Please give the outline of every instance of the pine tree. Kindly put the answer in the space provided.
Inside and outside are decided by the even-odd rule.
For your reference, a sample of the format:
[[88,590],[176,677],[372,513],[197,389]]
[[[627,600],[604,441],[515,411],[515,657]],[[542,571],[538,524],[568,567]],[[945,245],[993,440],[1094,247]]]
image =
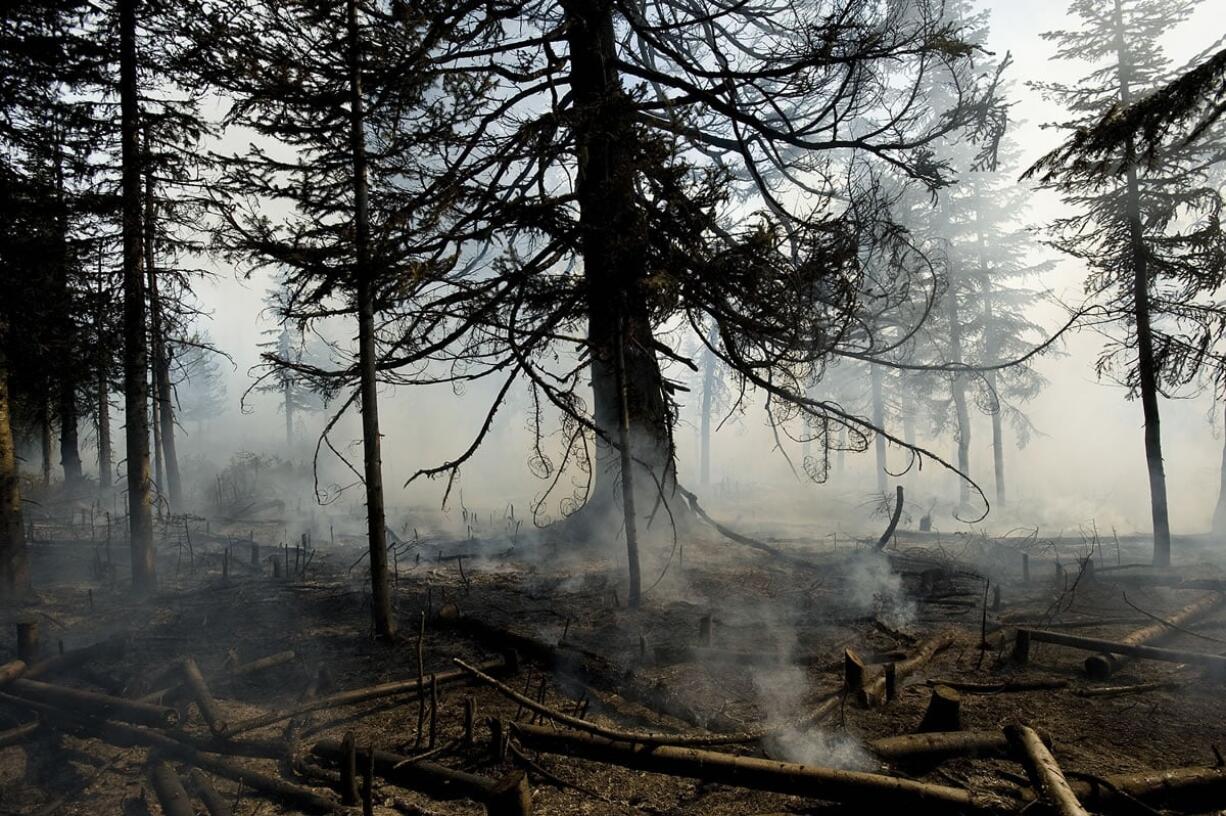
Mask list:
[[[671,2],[642,5],[569,1],[509,8],[453,8],[436,11],[431,26],[453,38],[437,50],[436,64],[460,77],[492,84],[483,110],[462,134],[468,142],[439,182],[458,215],[448,251],[475,262],[459,265],[437,290],[437,306],[416,304],[416,314],[437,316],[436,328],[420,352],[395,361],[407,367],[441,359],[467,374],[502,380],[501,395],[519,378],[559,415],[565,443],[562,461],[580,463],[586,486],[568,522],[579,541],[601,542],[656,517],[684,524],[687,508],[679,502],[672,438],[676,409],[668,367],[689,362],[666,340],[669,321],[681,318],[703,339],[712,320],[718,327],[718,342],[707,344],[742,387],[761,390],[778,428],[809,413],[812,427],[871,424],[805,392],[855,318],[858,235],[870,204],[853,200],[844,181],[865,164],[893,164],[934,187],[946,182],[943,160],[924,148],[942,132],[971,130],[981,108],[973,76],[941,116],[904,103],[913,85],[932,73],[961,74],[973,51],[935,14],[939,3],[911,3],[922,12],[904,20],[900,4],[773,2],[723,8],[727,23],[710,29],[697,7]],[[471,444],[449,462],[421,473],[454,477],[488,433],[500,396]],[[625,503],[625,484],[635,481],[636,520]],[[905,66],[893,78],[884,75],[891,64]]]
[[[377,636],[390,640],[395,632],[388,573],[378,405],[379,357],[398,353],[396,342],[379,343],[379,313],[395,300],[405,298],[430,279],[431,254],[417,251],[418,227],[429,223],[431,209],[414,204],[415,181],[424,162],[444,149],[444,109],[463,116],[464,80],[442,79],[421,60],[422,36],[436,36],[398,4],[394,15],[375,0],[349,0],[342,4],[307,1],[216,4],[201,35],[213,52],[207,78],[234,100],[226,122],[250,128],[277,149],[255,146],[245,155],[232,157],[221,185],[239,212],[228,216],[221,238],[233,256],[249,267],[272,267],[287,293],[279,317],[296,325],[346,316],[357,322],[357,352],[351,368],[311,371],[330,394],[356,384],[340,411],[356,404],[361,413],[373,615]],[[290,200],[294,213],[279,224],[243,208],[240,202],[274,197]],[[447,98],[431,99],[435,82],[442,82]],[[278,368],[295,368],[295,361],[272,356]]]
[[[1154,564],[1169,565],[1171,557],[1170,525],[1160,428],[1159,395],[1166,389],[1177,387],[1193,379],[1217,330],[1217,314],[1198,301],[1222,284],[1226,255],[1219,218],[1221,200],[1217,190],[1206,184],[1203,167],[1221,144],[1215,139],[1157,149],[1147,162],[1139,162],[1136,140],[1127,134],[1108,162],[1082,162],[1032,169],[1048,187],[1058,190],[1078,214],[1052,223],[1054,244],[1089,267],[1085,291],[1101,306],[1120,334],[1109,341],[1097,362],[1100,375],[1116,378],[1141,400],[1154,539]],[[1038,85],[1047,95],[1066,104],[1074,127],[1090,127],[1117,106],[1127,107],[1140,96],[1159,87],[1170,66],[1160,44],[1164,33],[1186,19],[1198,3],[1194,0],[1076,0],[1069,9],[1083,27],[1044,35],[1057,44],[1057,58],[1089,62],[1096,68],[1076,85]]]

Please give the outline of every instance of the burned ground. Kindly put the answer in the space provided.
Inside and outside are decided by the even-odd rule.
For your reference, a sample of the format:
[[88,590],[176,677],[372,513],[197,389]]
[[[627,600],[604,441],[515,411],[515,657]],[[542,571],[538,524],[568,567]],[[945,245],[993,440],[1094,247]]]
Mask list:
[[[517,663],[497,676],[506,686],[554,711],[616,732],[742,733],[744,741],[700,749],[868,772],[978,793],[1004,812],[1021,808],[1030,785],[1022,765],[1008,756],[953,757],[941,762],[882,761],[873,741],[918,730],[936,684],[957,688],[962,730],[999,733],[1005,725],[1027,723],[1051,739],[1058,762],[1073,783],[1135,772],[1213,766],[1226,735],[1218,680],[1195,666],[1138,660],[1125,662],[1107,679],[1089,679],[1082,661],[1091,653],[1036,641],[1024,666],[1013,659],[1014,630],[1021,626],[1117,641],[1213,591],[1219,572],[1188,539],[1178,573],[1126,566],[1144,559],[1145,542],[900,534],[882,555],[870,539],[819,544],[777,539],[771,545],[801,560],[772,558],[712,535],[686,539],[638,611],[625,608],[618,564],[567,557],[566,543],[526,535],[485,539],[410,534],[395,545],[395,598],[401,631],[391,647],[373,641],[361,539],[339,532],[346,520],[300,519],[306,541],[279,522],[234,524],[179,517],[161,527],[161,593],[144,604],[130,600],[119,546],[106,555],[104,520],[77,518],[35,524],[33,554],[41,603],[6,615],[5,632],[24,619],[38,622],[43,660],[106,641],[117,648],[36,680],[175,707],[183,722],[168,735],[194,735],[210,751],[190,756],[172,747],[151,748],[105,729],[106,712],[62,708],[13,683],[3,690],[2,729],[38,720],[38,728],[0,738],[0,810],[24,814],[161,812],[150,778],[151,758],[165,757],[184,781],[205,756],[293,783],[339,805],[337,767],[326,746],[351,734],[361,761],[368,746],[416,760],[421,774],[375,767],[373,811],[458,814],[494,811],[471,787],[426,778],[435,766],[468,772],[491,785],[525,771],[533,813],[765,814],[837,811],[841,802],[751,789],[709,770],[701,780],[535,750],[512,723],[570,729],[463,672],[455,659],[496,671],[510,650]],[[868,683],[947,631],[950,644],[898,682],[896,697],[864,707],[843,687],[848,650],[865,662]],[[304,804],[202,768],[217,791],[241,814],[304,812]],[[1219,608],[1163,633],[1161,646],[1201,653],[1221,653],[1226,621]],[[290,710],[303,700],[400,680],[398,692],[250,728],[266,713]],[[227,726],[226,740],[213,740],[192,695],[176,692],[186,656],[198,663]],[[1189,802],[1146,795],[1154,806],[1209,810],[1226,803],[1220,780]],[[274,667],[234,677],[233,667],[288,652]],[[0,663],[16,656],[11,634],[0,645]],[[1108,810],[1151,807],[1123,798]]]

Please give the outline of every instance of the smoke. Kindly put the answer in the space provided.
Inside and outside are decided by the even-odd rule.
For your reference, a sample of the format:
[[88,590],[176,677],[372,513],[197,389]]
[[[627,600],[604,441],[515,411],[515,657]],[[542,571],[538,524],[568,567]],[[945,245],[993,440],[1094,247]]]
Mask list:
[[886,554],[876,550],[864,550],[854,554],[848,561],[844,578],[844,586],[848,603],[852,605],[855,614],[872,615],[891,628],[900,629],[908,627],[916,620],[916,605],[903,591],[901,576],[893,569]]
[[793,665],[757,669],[753,675],[754,690],[764,713],[767,726],[774,734],[768,746],[768,754],[785,761],[840,769],[859,770],[871,768],[875,763],[857,739],[850,736],[826,731],[817,726],[796,727],[795,722],[803,717],[806,710],[808,683],[803,668]]

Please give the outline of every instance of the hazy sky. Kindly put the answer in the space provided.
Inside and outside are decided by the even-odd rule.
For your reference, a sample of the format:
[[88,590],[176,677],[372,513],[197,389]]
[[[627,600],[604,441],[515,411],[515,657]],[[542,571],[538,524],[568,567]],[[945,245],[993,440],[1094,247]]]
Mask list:
[[[1125,401],[1121,389],[1096,380],[1092,364],[1102,341],[1086,331],[1068,339],[1066,358],[1040,360],[1037,367],[1052,383],[1028,411],[1041,434],[1019,453],[1009,431],[1006,455],[1012,483],[1010,511],[993,514],[984,524],[999,531],[1023,523],[1050,532],[1096,521],[1101,529],[1147,530],[1149,522],[1139,403]],[[228,446],[279,453],[280,418],[268,398],[253,399],[254,415],[239,417],[236,400],[245,387],[247,368],[255,362],[260,331],[272,325],[259,314],[267,278],[242,283],[221,267],[216,281],[201,287],[201,297],[214,314],[208,327],[217,342],[233,355],[239,367],[229,388],[233,409],[207,445],[210,457],[223,459]],[[457,398],[437,388],[430,392],[404,391],[386,394],[382,407],[389,500],[438,501],[442,486],[435,484],[406,496],[397,490],[407,473],[464,449],[478,423],[485,401]],[[1085,66],[1048,62],[1054,47],[1039,38],[1040,32],[1065,25],[1065,0],[998,0],[987,4],[994,10],[990,46],[997,53],[1013,52],[1016,105],[1013,116],[1026,122],[1015,131],[1024,166],[1055,144],[1057,134],[1039,128],[1041,123],[1061,118],[1061,112],[1024,87],[1027,80],[1073,79]],[[1163,430],[1174,531],[1191,532],[1206,528],[1216,495],[1221,454],[1220,423],[1209,426],[1210,400],[1203,398],[1163,402]],[[871,453],[858,456],[855,479],[799,488],[780,459],[761,453],[770,446],[762,413],[751,411],[740,423],[726,428],[716,437],[715,474],[812,493],[815,502],[856,508],[871,485]],[[464,483],[470,492],[495,493],[509,483],[508,500],[520,500],[539,488],[522,467],[527,452],[520,444],[502,445],[486,452],[466,472]],[[1170,36],[1167,49],[1177,64],[1190,60],[1226,32],[1226,2],[1207,0],[1192,20]],[[977,415],[972,438],[973,473],[991,494],[991,438],[987,418]],[[1078,301],[1083,273],[1076,264],[1063,262],[1041,282],[1068,302]],[[694,432],[687,425],[679,431],[682,479],[694,481]],[[1027,220],[1038,225],[1059,211],[1059,202],[1049,195],[1038,194]],[[950,496],[949,477],[927,469],[918,490]],[[522,417],[504,414],[498,440],[517,435],[523,426]],[[1042,311],[1042,322],[1054,325],[1061,315],[1052,307]],[[938,449],[946,454],[952,443],[940,442]],[[489,495],[488,501],[495,505],[504,497]]]

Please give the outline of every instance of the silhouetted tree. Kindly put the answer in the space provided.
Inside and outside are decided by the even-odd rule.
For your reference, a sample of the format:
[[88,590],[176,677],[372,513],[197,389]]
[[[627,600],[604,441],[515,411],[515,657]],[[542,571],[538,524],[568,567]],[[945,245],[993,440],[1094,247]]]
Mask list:
[[[1141,163],[1134,134],[1125,132],[1108,158],[1093,161],[1050,159],[1028,171],[1062,194],[1078,213],[1051,224],[1055,245],[1090,267],[1086,290],[1121,334],[1110,339],[1098,361],[1098,373],[1119,379],[1142,403],[1154,538],[1154,564],[1170,564],[1170,526],[1160,429],[1159,394],[1194,378],[1220,328],[1219,312],[1202,299],[1221,285],[1226,253],[1220,221],[1221,199],[1216,187],[1206,184],[1205,168],[1221,144],[1215,139],[1157,148]],[[1038,84],[1042,91],[1065,104],[1075,118],[1070,124],[1088,129],[1119,106],[1128,107],[1141,95],[1158,89],[1170,67],[1161,45],[1163,34],[1188,17],[1196,0],[1076,0],[1069,9],[1083,27],[1044,35],[1058,44],[1058,58],[1082,60],[1098,66],[1078,85]]]
[[[439,256],[465,258],[426,301],[416,300],[406,323],[417,349],[387,358],[412,383],[495,377],[503,383],[473,442],[451,460],[417,475],[455,477],[489,431],[503,394],[520,378],[562,418],[562,463],[577,463],[584,484],[561,504],[579,540],[605,540],[653,519],[681,520],[672,443],[675,408],[668,366],[694,364],[667,342],[669,325],[686,322],[700,339],[714,323],[718,340],[707,345],[742,388],[761,390],[776,428],[807,413],[817,428],[847,424],[863,434],[873,423],[806,393],[814,373],[849,335],[861,273],[857,252],[881,212],[872,198],[849,201],[849,179],[888,164],[936,188],[948,182],[945,165],[928,147],[943,134],[978,129],[984,112],[970,60],[973,50],[938,14],[936,3],[919,2],[920,14],[903,16],[899,5],[843,0],[802,4],[786,2],[688,4],[671,0],[569,2],[433,9],[429,25],[450,35],[433,53],[434,64],[449,74],[491,84],[483,109],[464,126],[465,146],[440,167],[438,188],[456,214]],[[935,116],[913,93],[934,73],[960,79],[963,94]],[[634,461],[636,520],[627,513],[625,455]],[[557,485],[563,468],[548,461],[541,473]],[[449,364],[451,369],[419,371],[428,362]],[[620,444],[627,424],[630,451]],[[905,66],[886,78],[889,64]]]

